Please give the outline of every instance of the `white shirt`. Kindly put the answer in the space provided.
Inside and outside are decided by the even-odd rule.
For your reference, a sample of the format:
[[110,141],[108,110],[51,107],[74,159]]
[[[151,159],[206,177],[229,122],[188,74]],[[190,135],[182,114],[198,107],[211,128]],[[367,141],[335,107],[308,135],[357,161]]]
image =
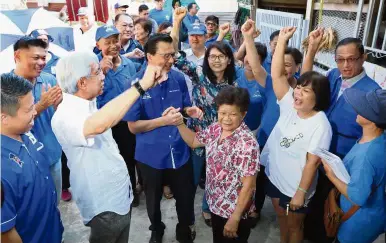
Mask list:
[[198,65],[202,66],[204,61],[205,54],[205,52],[202,56],[198,57],[195,56],[192,49],[191,48],[189,49],[183,50],[185,51],[187,60],[192,62],[196,64],[197,65]]
[[75,51],[81,51],[88,50],[93,51],[93,50],[96,45],[95,36],[96,38],[96,32],[98,27],[96,23],[94,23],[92,27],[87,31],[83,33],[81,29],[80,30],[80,25],[76,25],[73,27],[74,33],[74,37]]
[[[280,116],[278,121],[269,137],[261,155],[261,163],[266,166],[265,172],[270,180],[281,192],[289,197],[293,197],[299,186],[303,170],[306,164],[306,155],[316,148],[329,149],[332,136],[332,130],[329,122],[323,110],[309,118],[305,119],[300,118],[297,114],[297,110],[293,106],[293,90],[291,87],[286,95],[278,102],[280,109]],[[312,198],[316,188],[317,177],[316,175],[313,182],[308,191],[306,199]]]
[[83,218],[85,225],[95,216],[103,212],[111,211],[121,215],[125,215],[129,212],[131,203],[133,199],[132,188],[128,171],[126,165],[112,136],[111,129],[94,137],[86,138],[83,132],[85,122],[90,115],[97,111],[96,105],[96,101],[89,101],[70,94],[64,94],[62,103],[58,107],[51,121],[53,130],[68,160],[68,166],[70,170],[70,180],[73,196]]

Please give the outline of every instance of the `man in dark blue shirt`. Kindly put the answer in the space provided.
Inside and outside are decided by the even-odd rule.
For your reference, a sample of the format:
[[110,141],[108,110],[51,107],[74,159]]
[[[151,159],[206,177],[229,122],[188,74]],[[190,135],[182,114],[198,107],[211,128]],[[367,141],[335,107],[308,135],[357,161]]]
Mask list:
[[[176,232],[177,241],[186,243],[193,242],[194,234],[191,226],[194,200],[193,193],[193,176],[192,165],[188,146],[184,142],[175,126],[178,114],[163,115],[170,107],[179,108],[187,116],[194,118],[202,118],[202,112],[196,107],[191,107],[190,99],[187,86],[183,75],[171,69],[174,62],[175,50],[173,46],[173,40],[169,35],[157,34],[150,37],[145,47],[146,58],[149,64],[161,67],[167,72],[167,76],[161,80],[159,85],[145,93],[133,106],[124,118],[128,123],[131,132],[135,133],[137,138],[136,145],[135,157],[139,164],[144,182],[147,210],[151,224],[150,229],[152,233],[150,242],[162,242],[165,226],[161,221],[160,200],[162,196],[162,180],[168,178],[175,198],[178,221]],[[140,71],[128,86],[134,85],[144,75]]]
[[35,109],[34,98],[32,93],[33,85],[27,80],[12,73],[8,73],[1,76],[1,169],[2,169],[1,180],[5,198],[1,210],[1,238],[3,242],[17,242],[40,243],[44,242],[59,243],[62,241],[63,226],[60,218],[60,214],[57,206],[57,197],[54,182],[50,172],[50,160],[46,157],[44,152],[46,149],[45,145],[37,140],[29,131],[33,126],[35,117],[37,113]]

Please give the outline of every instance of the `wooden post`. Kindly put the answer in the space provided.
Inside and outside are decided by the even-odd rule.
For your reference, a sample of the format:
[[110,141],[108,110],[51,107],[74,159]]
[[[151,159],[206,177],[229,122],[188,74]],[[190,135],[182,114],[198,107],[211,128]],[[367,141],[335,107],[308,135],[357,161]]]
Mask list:
[[256,21],[256,10],[258,7],[258,0],[252,0],[251,11],[251,19],[254,21]]
[[312,30],[313,26],[313,20],[314,6],[315,0],[307,0],[306,13],[305,19],[308,20],[309,20],[309,27],[308,32],[310,32]]

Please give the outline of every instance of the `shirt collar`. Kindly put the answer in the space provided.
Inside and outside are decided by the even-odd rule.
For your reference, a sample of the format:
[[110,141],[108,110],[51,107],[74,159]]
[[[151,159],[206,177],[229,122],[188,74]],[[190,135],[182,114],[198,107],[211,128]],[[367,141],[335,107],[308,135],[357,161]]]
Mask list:
[[[36,83],[43,83],[43,81],[41,77],[41,76],[40,74],[37,78],[36,76]],[[16,75],[14,72],[14,68],[11,72],[11,73]]]
[[[19,154],[20,152],[21,146],[22,148],[23,143],[19,141],[9,137],[5,135],[1,135],[1,147],[7,149],[16,154]],[[21,137],[24,142],[24,135],[21,136]]]
[[212,41],[217,40],[218,36],[219,35],[216,35],[206,40],[206,42],[208,42]]
[[81,98],[77,96],[66,93],[63,93],[63,103],[65,104],[69,104],[76,108],[81,110],[84,112],[93,112],[97,110],[96,99],[94,99],[91,101]]
[[[244,121],[243,121],[238,128],[237,128],[233,131],[231,135],[224,139],[226,139],[231,138],[236,135],[241,134],[239,133],[247,129],[247,127]],[[218,125],[221,127],[221,126],[219,123]],[[219,139],[221,137],[221,133],[220,135]],[[221,130],[222,132],[222,127]]]
[[[194,56],[198,59],[203,59],[205,56],[205,51],[204,53],[201,57],[198,57],[194,55],[192,48],[188,48],[190,49],[185,50],[186,55],[189,56]],[[207,49],[205,46],[205,50]]]
[[353,85],[360,80],[366,76],[366,73],[364,67],[362,71],[362,72],[356,76],[351,78],[345,79],[344,80],[341,74],[340,78],[343,80],[351,84],[351,86]]

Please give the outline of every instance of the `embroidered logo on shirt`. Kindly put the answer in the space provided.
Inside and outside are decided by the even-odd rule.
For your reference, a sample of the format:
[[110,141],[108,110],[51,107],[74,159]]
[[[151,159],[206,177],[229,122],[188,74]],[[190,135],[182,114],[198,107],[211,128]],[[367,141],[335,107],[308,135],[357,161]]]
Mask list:
[[172,93],[175,92],[179,92],[181,90],[176,89],[178,90],[171,90],[168,92]]
[[148,92],[146,92],[142,97],[142,99],[151,99],[152,98]]
[[9,154],[9,159],[13,161],[18,164],[21,169],[24,163],[21,159],[12,153]]
[[286,137],[282,138],[281,143],[280,141],[280,146],[282,147],[289,148],[295,141],[300,139],[303,138],[303,134],[301,133],[300,133],[293,138],[288,138]]

